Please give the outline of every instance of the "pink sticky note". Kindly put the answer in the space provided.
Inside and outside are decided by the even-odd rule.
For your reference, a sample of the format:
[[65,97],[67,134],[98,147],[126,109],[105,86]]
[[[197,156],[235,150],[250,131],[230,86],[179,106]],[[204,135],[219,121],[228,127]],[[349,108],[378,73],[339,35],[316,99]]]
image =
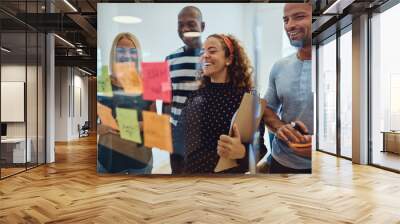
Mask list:
[[169,75],[169,66],[167,62],[142,62],[141,65],[142,70],[143,86],[143,100],[149,100],[153,101],[158,100],[162,100],[165,102],[171,102],[171,81]]

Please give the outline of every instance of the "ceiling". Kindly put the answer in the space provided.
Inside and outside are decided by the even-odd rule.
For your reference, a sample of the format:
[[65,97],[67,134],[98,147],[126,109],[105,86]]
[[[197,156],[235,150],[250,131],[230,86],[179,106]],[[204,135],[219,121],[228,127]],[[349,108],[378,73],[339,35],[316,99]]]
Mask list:
[[324,40],[336,33],[336,31],[342,29],[351,24],[354,17],[357,17],[363,13],[374,12],[379,8],[391,0],[313,0],[313,22],[312,20],[313,43],[315,44],[319,43]]
[[[55,37],[55,44],[56,66],[77,66],[87,70],[94,74],[96,73],[97,31],[97,3],[137,3],[156,2],[160,3],[171,2],[185,2],[189,3],[194,1],[140,0],[0,0],[0,26],[3,34],[2,46],[7,46],[8,49],[12,49],[12,53],[6,55],[9,60],[25,62],[24,58],[31,58],[37,50],[35,43],[26,45],[25,35],[20,34],[26,32],[40,33],[49,32],[56,33],[59,37]],[[253,0],[252,2],[282,2],[282,0]],[[241,0],[222,0],[221,2],[250,2]],[[215,0],[200,0],[199,2],[215,2]],[[300,0],[291,0],[294,2],[303,2]],[[39,49],[43,49],[43,45],[39,45]],[[31,37],[28,35],[28,43]]]
[[[69,44],[59,38],[55,38],[56,65],[68,65],[79,66],[95,73],[96,69],[97,29],[97,3],[136,2],[172,2],[163,0],[67,0],[0,0],[0,25],[2,32],[2,47],[7,43],[7,48],[15,49],[15,53],[9,57],[10,59],[32,54],[36,51],[37,42],[32,39],[34,35],[28,35],[26,52],[24,51],[25,47],[25,38],[20,38],[20,32],[53,32],[63,39],[72,44]],[[368,10],[373,10],[389,0],[312,0],[313,8],[313,43],[317,42],[335,32],[339,20],[341,26],[346,26],[347,23],[351,23],[352,17]],[[283,2],[279,0],[252,0],[251,2]],[[213,0],[204,0],[196,2],[216,2]],[[230,0],[229,2],[249,2],[240,0],[234,1]],[[192,2],[190,1],[174,1],[177,2]],[[292,2],[303,2],[295,0]],[[39,49],[44,46],[40,44]],[[330,6],[336,4],[334,8]],[[331,11],[326,11],[329,7]]]
[[[70,0],[66,2],[62,0],[0,0],[0,25],[2,32],[2,46],[5,46],[12,51],[1,59],[15,63],[26,61],[25,56],[29,59],[36,55],[36,51],[43,49],[45,44],[38,43],[36,35],[46,32],[51,32],[59,35],[55,39],[55,45],[56,65],[78,66],[94,74],[96,73],[96,52],[97,36],[96,29],[97,25],[96,8],[98,0]],[[27,35],[20,34],[27,32]],[[69,44],[62,40],[66,40]],[[71,4],[70,7],[67,3]]]

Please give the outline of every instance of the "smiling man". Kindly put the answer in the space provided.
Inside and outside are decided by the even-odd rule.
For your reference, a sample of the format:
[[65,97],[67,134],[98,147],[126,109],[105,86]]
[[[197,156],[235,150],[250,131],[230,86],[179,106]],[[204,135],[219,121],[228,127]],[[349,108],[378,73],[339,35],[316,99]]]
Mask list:
[[280,60],[274,64],[269,77],[269,83],[267,92],[264,98],[266,99],[267,105],[264,115],[264,119],[269,129],[275,133],[275,137],[272,143],[272,157],[270,168],[270,173],[311,173],[311,135],[313,132],[313,97],[311,79],[311,37],[312,5],[308,3],[290,3],[285,5],[283,18],[285,30],[292,46],[298,49],[296,53]]
[[172,96],[171,115],[172,131],[174,152],[171,154],[170,159],[172,174],[178,174],[182,172],[183,168],[183,152],[182,145],[183,139],[182,134],[178,126],[178,121],[182,110],[185,105],[187,97],[194,91],[198,89],[198,84],[195,82],[199,77],[198,69],[200,68],[200,53],[202,44],[201,39],[201,34],[205,28],[205,24],[202,19],[202,13],[197,7],[191,6],[187,6],[182,9],[178,15],[178,35],[185,45],[166,57],[170,67],[170,74],[172,85]]

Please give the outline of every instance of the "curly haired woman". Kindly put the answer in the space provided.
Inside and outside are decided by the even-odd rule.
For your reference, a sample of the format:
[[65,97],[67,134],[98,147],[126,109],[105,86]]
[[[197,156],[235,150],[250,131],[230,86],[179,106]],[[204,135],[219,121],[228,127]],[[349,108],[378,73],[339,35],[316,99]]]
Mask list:
[[[251,77],[252,71],[248,57],[243,48],[232,35],[214,34],[208,37],[203,46],[203,54],[201,58],[202,65],[202,78],[199,90],[197,91],[188,99],[186,107],[183,109],[180,122],[184,135],[184,148],[185,158],[184,173],[188,174],[193,173],[213,173],[220,156],[232,157],[223,154],[229,153],[229,150],[223,150],[230,147],[238,148],[239,152],[234,157],[239,165],[238,166],[224,171],[224,173],[246,173],[249,169],[247,148],[239,142],[227,145],[219,138],[223,135],[226,136],[228,141],[232,140],[228,135],[232,118],[237,109],[239,108],[243,95],[251,90],[253,86]],[[261,148],[261,154],[265,154],[266,150],[261,136],[260,142]],[[260,136],[264,135],[264,126],[262,123]]]

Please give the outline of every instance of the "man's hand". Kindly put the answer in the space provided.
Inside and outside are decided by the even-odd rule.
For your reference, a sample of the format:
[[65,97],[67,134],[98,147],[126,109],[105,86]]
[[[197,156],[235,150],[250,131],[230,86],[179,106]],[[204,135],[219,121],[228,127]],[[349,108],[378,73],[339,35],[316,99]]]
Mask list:
[[306,139],[306,141],[307,142],[298,144],[289,142],[288,145],[294,152],[296,154],[303,157],[311,158],[312,144],[312,137],[309,135],[307,135],[303,137],[307,138]]
[[293,126],[292,124],[287,124],[283,125],[277,130],[276,135],[279,139],[287,143],[288,145],[297,155],[310,158],[311,157],[311,153],[312,139],[310,135],[303,135],[299,132],[308,133],[308,130],[304,123],[300,121],[295,121],[296,126],[300,129],[300,131],[296,130]]
[[246,150],[244,145],[242,144],[240,139],[241,139],[239,131],[236,125],[234,123],[233,128],[232,137],[231,137],[227,135],[221,135],[219,140],[218,143],[217,149],[218,155],[224,158],[233,159],[240,159],[244,158],[246,154]]
[[[305,143],[309,140],[297,130],[290,124],[284,124],[278,128],[276,132],[276,136],[281,140],[287,143],[291,142],[292,143]],[[296,125],[305,133],[308,133],[308,131],[304,123],[300,121],[295,121]]]

